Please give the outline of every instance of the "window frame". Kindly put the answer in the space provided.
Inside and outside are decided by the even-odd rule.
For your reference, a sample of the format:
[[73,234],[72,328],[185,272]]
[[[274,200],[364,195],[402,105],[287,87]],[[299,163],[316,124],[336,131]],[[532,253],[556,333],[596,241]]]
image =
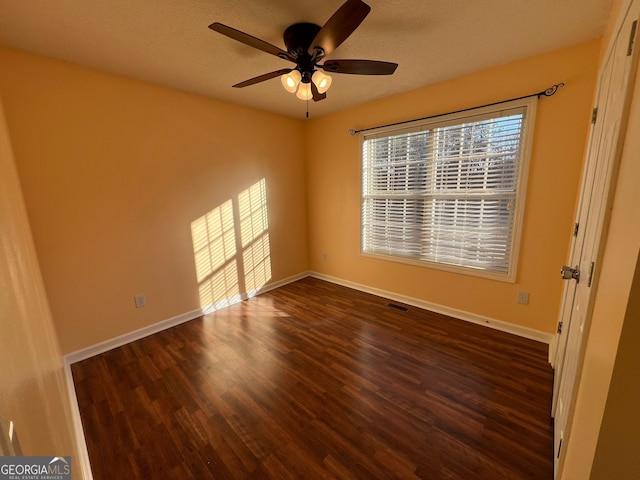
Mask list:
[[[360,133],[360,163],[361,185],[360,226],[360,255],[370,258],[407,264],[433,269],[512,283],[516,281],[517,271],[524,219],[524,214],[531,154],[533,146],[533,135],[536,119],[537,96],[533,96],[502,103],[405,123],[368,130]],[[365,251],[365,202],[367,198],[365,190],[366,179],[365,150],[365,141],[369,138],[384,138],[413,132],[457,125],[474,121],[472,117],[481,117],[492,114],[498,115],[502,112],[516,108],[525,108],[525,113],[521,129],[520,146],[521,153],[519,171],[515,191],[515,199],[508,267],[506,273],[472,266],[465,266],[383,253],[374,253]],[[427,152],[431,159],[434,152]]]

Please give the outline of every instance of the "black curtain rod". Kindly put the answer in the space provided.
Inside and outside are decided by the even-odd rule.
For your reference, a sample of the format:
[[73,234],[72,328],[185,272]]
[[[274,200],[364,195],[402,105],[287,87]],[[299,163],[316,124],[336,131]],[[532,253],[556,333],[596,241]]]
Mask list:
[[386,127],[400,125],[417,121],[432,119],[451,114],[460,113],[485,107],[492,106],[536,96],[539,98],[543,96],[549,97],[554,95],[560,87],[564,87],[565,83],[558,83],[540,92],[515,98],[510,99],[487,104],[480,106],[468,108],[446,113],[424,117],[411,120],[407,120],[375,127],[371,127],[357,130],[353,129],[349,129],[349,134],[352,136],[359,133]]

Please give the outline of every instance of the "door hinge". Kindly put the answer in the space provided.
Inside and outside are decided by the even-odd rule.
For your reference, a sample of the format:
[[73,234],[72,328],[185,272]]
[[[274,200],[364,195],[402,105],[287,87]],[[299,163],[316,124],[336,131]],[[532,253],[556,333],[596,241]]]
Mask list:
[[594,124],[596,123],[598,112],[598,107],[594,107],[592,112],[592,116],[591,123]]
[[593,278],[595,263],[596,262],[591,262],[589,274],[588,283],[588,287],[591,287]]
[[632,25],[628,48],[627,52],[627,56],[631,56],[632,55],[635,41],[635,37],[637,28],[638,20],[635,20]]
[[568,266],[562,266],[560,272],[563,279],[566,280],[575,279],[577,284],[578,282],[579,284],[580,276],[580,272],[579,265],[577,265],[573,268],[572,268]]
[[575,223],[574,227],[573,236],[576,237],[578,236],[579,227],[579,223]]
[[561,320],[558,324],[557,330],[557,334],[561,334],[562,332],[563,323]]

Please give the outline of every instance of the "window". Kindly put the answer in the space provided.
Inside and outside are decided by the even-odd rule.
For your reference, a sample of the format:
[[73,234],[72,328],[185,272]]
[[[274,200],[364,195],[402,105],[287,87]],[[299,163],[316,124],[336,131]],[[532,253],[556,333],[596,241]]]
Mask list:
[[520,228],[524,199],[524,189],[536,101],[534,97],[526,99],[445,116],[429,120],[367,132],[362,137],[363,180],[362,207],[362,253],[438,268],[514,282]]

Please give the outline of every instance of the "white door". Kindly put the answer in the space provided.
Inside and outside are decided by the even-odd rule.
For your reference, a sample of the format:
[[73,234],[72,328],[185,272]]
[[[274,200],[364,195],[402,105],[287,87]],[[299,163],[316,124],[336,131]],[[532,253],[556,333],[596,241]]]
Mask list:
[[618,31],[607,53],[600,72],[593,126],[584,170],[575,231],[568,265],[563,267],[563,276],[566,280],[560,316],[560,328],[556,346],[553,409],[552,413],[555,419],[554,442],[555,459],[554,464],[555,472],[562,457],[562,444],[569,432],[576,382],[579,377],[585,336],[590,317],[603,245],[601,241],[606,234],[611,199],[613,192],[610,187],[615,176],[625,130],[629,99],[629,89],[632,84],[636,65],[636,56],[634,46],[640,11],[640,0],[629,0],[624,8]]

